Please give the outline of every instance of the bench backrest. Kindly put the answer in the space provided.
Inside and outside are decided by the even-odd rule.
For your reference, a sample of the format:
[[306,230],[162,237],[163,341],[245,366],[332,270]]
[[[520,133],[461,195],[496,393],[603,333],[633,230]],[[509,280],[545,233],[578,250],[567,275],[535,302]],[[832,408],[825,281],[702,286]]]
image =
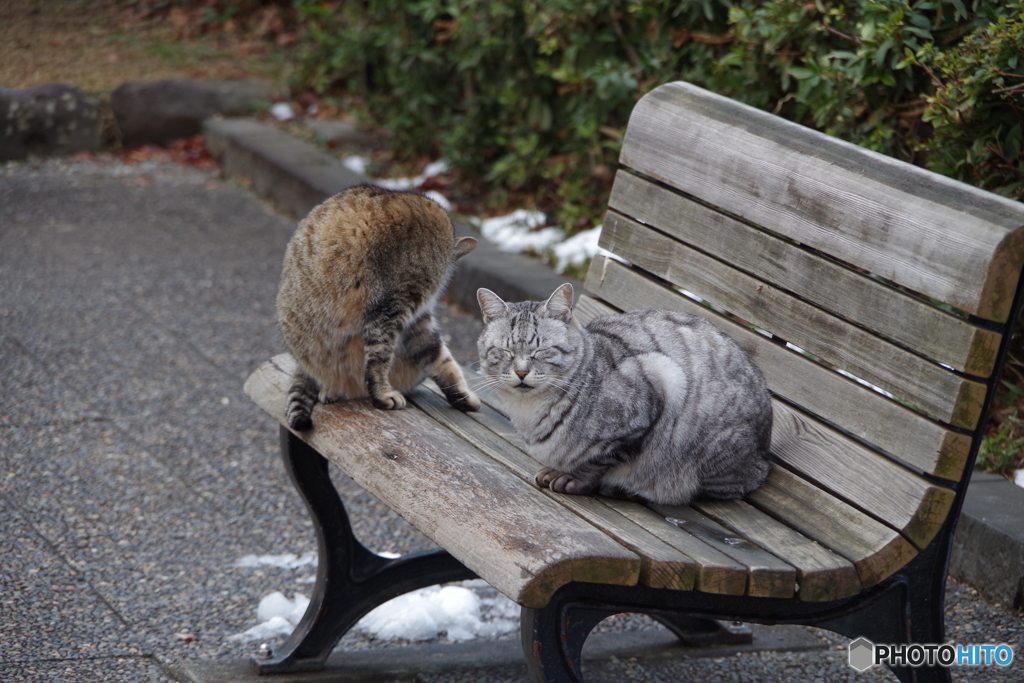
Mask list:
[[578,309],[583,320],[607,309],[667,308],[703,314],[742,343],[760,366],[777,401],[773,454],[786,471],[865,511],[922,549],[934,536],[952,508],[955,483],[963,479],[980,440],[987,397],[996,382],[1001,341],[1007,335],[1024,254],[1024,205],[838,140],[684,83],[672,83],[653,90],[636,105],[629,124],[600,244],[625,262],[599,257],[592,263]]

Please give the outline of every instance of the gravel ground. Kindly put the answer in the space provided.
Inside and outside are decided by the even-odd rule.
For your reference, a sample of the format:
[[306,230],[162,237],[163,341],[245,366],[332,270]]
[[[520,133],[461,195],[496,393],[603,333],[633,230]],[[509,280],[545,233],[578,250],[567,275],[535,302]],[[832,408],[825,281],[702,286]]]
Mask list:
[[[0,524],[0,681],[168,681],[173,661],[247,657],[255,645],[228,640],[254,624],[258,598],[274,590],[309,592],[309,570],[233,567],[241,556],[315,551],[312,527],[278,460],[276,427],[242,394],[242,381],[257,365],[282,349],[273,314],[281,254],[295,224],[216,174],[157,161],[129,164],[102,159],[98,162],[46,161],[0,165]],[[620,659],[587,666],[591,681],[862,681],[894,678],[880,670],[857,674],[846,666],[846,640],[819,631],[823,648],[808,652],[758,652],[725,657],[665,661]],[[949,640],[966,643],[1009,643],[1022,653],[1021,614],[981,600],[970,587],[950,583],[946,597]],[[431,547],[428,540],[343,476],[335,477],[359,535],[374,550],[402,553]],[[455,356],[463,363],[474,363],[479,321],[451,306],[439,315]],[[525,668],[419,674],[422,683],[525,681]],[[954,669],[954,680],[991,681],[1024,680],[1019,662],[1009,668]],[[661,628],[648,619],[630,616],[601,627],[605,631]],[[343,648],[396,647],[353,634],[342,640]]]

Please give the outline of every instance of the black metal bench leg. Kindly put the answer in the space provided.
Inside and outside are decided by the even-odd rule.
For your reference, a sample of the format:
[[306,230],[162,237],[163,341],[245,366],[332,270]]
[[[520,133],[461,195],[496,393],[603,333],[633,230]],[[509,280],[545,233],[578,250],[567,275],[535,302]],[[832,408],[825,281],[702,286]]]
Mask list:
[[742,623],[705,618],[682,614],[655,613],[649,615],[664,626],[678,638],[682,644],[691,647],[708,647],[724,645],[752,644],[753,638],[751,629]]
[[557,595],[547,607],[540,609],[521,608],[521,639],[529,673],[536,683],[582,683],[581,652],[587,637],[596,625],[604,619],[622,611],[585,608],[575,604],[558,602]]
[[[945,531],[895,576],[889,589],[862,603],[846,615],[814,624],[854,639],[862,636],[877,644],[939,644],[944,642],[944,606],[946,571],[950,531]],[[949,669],[938,666],[895,666],[889,667],[902,683],[950,683],[951,677]]]
[[[908,588],[907,619],[909,635],[909,642],[922,644],[945,643],[945,591],[948,561],[954,526],[946,525],[935,540],[902,570],[908,577]],[[902,674],[894,668],[893,670],[902,681],[912,681],[916,683],[950,683],[952,679],[949,668],[920,666],[904,668]]]
[[355,537],[342,501],[330,479],[327,460],[311,447],[286,429],[281,428],[282,457],[289,475],[311,514],[317,537],[319,556],[315,588],[305,615],[289,638],[269,658],[253,658],[253,666],[260,674],[322,671],[327,657],[341,638],[359,619],[378,605],[407,592],[440,583],[476,578],[475,574],[443,550],[390,559],[379,556],[365,548]]

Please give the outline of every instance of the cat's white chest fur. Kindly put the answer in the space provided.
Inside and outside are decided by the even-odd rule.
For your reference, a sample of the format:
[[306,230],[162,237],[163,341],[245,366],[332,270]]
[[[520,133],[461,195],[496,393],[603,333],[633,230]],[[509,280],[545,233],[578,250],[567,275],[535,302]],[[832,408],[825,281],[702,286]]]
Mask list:
[[[523,435],[527,442],[529,454],[541,463],[551,467],[558,467],[565,464],[564,456],[567,455],[558,434],[551,434],[549,438],[539,442],[531,437],[539,431],[544,431],[541,426],[544,419],[550,415],[551,405],[555,402],[547,396],[535,396],[527,395],[505,395],[502,400],[509,418],[519,434]],[[555,431],[560,431],[556,426]],[[559,452],[563,457],[559,458]]]

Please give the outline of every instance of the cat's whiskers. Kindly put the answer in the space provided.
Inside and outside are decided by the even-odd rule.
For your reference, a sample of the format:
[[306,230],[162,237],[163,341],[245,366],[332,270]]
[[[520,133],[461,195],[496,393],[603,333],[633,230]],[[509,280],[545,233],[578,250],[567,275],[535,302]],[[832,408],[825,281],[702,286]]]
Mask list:
[[598,385],[576,381],[569,378],[554,376],[541,376],[540,378],[548,383],[561,389],[567,393],[571,389],[585,389],[600,386]]
[[487,392],[492,396],[500,385],[504,384],[504,380],[499,377],[484,376],[478,378],[470,384],[472,388],[480,393]]

